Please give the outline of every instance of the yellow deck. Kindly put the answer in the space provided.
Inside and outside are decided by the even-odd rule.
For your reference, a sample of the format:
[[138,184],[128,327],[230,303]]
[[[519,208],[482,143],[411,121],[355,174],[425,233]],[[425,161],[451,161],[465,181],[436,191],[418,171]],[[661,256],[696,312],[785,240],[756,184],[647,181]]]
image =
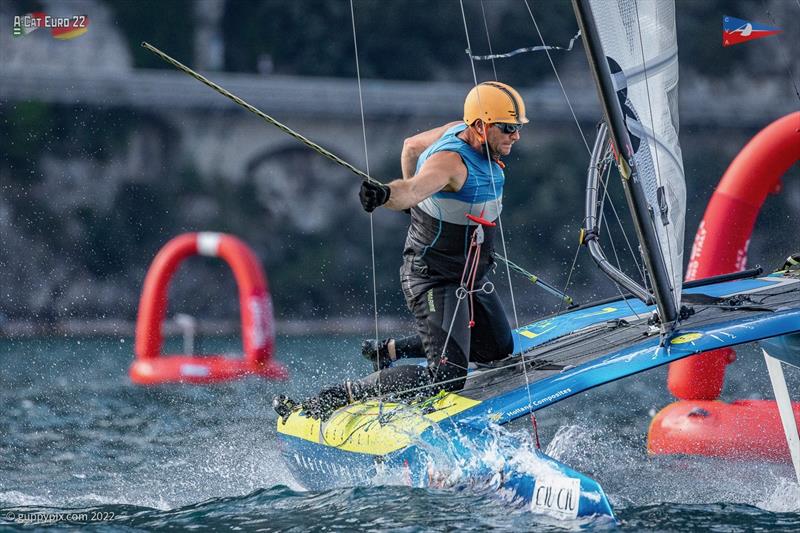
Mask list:
[[[401,449],[407,446],[434,422],[438,422],[472,407],[481,402],[452,393],[442,393],[434,398],[413,405],[384,402],[381,407],[378,402],[373,400],[351,404],[340,409],[324,422],[301,415],[299,409],[294,411],[284,423],[279,417],[277,427],[279,433],[299,438],[346,451],[378,455],[384,455]],[[377,420],[382,411],[382,422]]]

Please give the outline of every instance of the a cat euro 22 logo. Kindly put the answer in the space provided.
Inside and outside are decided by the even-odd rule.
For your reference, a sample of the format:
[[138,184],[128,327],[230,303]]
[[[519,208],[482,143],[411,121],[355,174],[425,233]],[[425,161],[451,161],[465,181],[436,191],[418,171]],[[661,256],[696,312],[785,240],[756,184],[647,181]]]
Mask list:
[[39,29],[47,29],[52,37],[61,40],[73,39],[82,35],[88,31],[89,19],[87,15],[77,15],[65,17],[47,15],[43,12],[37,12],[14,17],[12,35],[15,37],[23,37]]
[[778,28],[755,22],[748,21],[728,16],[723,16],[723,46],[729,46],[770,36],[781,33],[783,30]]

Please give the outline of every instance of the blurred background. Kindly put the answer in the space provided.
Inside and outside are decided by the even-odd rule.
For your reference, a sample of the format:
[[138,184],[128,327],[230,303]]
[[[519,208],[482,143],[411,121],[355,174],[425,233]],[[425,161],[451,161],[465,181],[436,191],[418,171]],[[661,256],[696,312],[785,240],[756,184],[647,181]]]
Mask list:
[[[349,2],[342,0],[1,1],[0,12],[0,335],[132,333],[142,282],[152,257],[170,238],[186,231],[221,231],[238,235],[254,249],[266,268],[280,330],[368,330],[373,311],[369,218],[357,203],[358,179],[140,47],[142,41],[150,42],[361,169],[366,169]],[[685,259],[711,193],[733,157],[759,129],[799,107],[800,4],[790,1],[678,0],[681,136],[689,199]],[[475,62],[479,81],[496,77],[522,90],[532,120],[508,159],[504,219],[509,258],[559,287],[566,285],[582,222],[587,151],[582,135],[592,144],[600,112],[580,40],[571,51],[557,50],[550,54],[581,128],[577,127],[546,54],[530,53],[503,60]],[[474,84],[460,6],[455,0],[354,1],[370,172],[384,182],[400,176],[399,154],[404,137],[459,118],[464,96]],[[230,333],[238,328],[238,304],[233,276],[221,261],[193,257],[181,267],[170,292],[170,315],[183,311],[199,318],[202,332]],[[503,52],[543,43],[522,0],[466,0],[464,10],[473,53]],[[796,164],[763,209],[749,248],[749,265],[777,266],[791,252],[800,250],[800,183]],[[410,326],[397,276],[408,218],[405,214],[379,210],[374,217],[379,315],[394,329]],[[38,11],[54,16],[88,15],[90,26],[83,36],[62,42],[41,31],[14,38],[12,17]],[[578,30],[567,0],[529,2],[545,43],[565,47]],[[782,27],[784,34],[727,48],[720,43],[723,14]],[[579,302],[616,293],[581,251],[568,291]],[[557,301],[516,277],[515,292],[521,322],[556,309]]]

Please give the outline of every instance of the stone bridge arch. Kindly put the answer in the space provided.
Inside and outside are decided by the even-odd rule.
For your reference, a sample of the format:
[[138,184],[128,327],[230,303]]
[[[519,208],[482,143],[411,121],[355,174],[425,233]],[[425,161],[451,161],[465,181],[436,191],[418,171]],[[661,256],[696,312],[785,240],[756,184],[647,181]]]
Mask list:
[[[270,146],[257,153],[247,163],[245,169],[245,180],[251,183],[259,201],[267,210],[270,224],[286,223],[303,233],[319,233],[357,207],[357,192],[360,180],[356,175],[305,146],[290,139],[286,142]],[[347,151],[331,145],[331,151],[348,161],[354,160]]]

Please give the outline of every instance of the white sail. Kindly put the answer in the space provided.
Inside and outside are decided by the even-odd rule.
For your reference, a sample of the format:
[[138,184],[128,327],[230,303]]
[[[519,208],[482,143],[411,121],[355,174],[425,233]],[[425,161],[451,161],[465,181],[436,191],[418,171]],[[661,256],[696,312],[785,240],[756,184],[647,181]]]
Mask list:
[[609,58],[614,86],[622,106],[626,124],[635,153],[633,162],[650,208],[659,246],[670,280],[677,308],[680,307],[680,292],[683,275],[683,247],[686,192],[681,151],[678,136],[679,126],[678,103],[678,51],[676,35],[674,0],[591,0],[590,5],[605,55]]

